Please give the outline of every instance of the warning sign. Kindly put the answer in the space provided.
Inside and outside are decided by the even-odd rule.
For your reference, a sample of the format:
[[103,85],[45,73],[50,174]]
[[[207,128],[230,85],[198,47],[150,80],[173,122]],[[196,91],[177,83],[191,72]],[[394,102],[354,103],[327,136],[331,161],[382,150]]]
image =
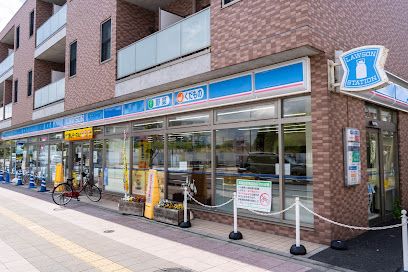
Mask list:
[[237,199],[238,197],[237,206],[239,208],[248,209],[265,212],[271,212],[272,194],[272,181],[248,180],[238,179],[236,184],[237,188]]

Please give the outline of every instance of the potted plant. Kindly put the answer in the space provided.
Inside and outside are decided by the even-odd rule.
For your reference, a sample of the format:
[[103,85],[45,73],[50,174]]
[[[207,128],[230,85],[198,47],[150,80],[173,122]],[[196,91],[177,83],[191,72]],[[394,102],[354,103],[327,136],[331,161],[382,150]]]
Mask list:
[[158,205],[157,204],[154,208],[154,220],[165,223],[178,226],[182,221],[183,223],[183,208],[184,208],[182,203],[175,202],[168,200],[161,200]]
[[118,208],[120,213],[129,215],[144,216],[144,212],[145,200],[146,202],[145,196],[140,195],[137,195],[126,198],[123,198],[119,200]]

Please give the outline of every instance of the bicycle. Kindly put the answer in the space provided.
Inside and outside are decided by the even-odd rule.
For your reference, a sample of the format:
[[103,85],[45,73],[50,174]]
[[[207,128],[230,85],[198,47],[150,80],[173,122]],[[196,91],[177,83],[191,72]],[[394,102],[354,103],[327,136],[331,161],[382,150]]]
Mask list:
[[95,185],[94,183],[89,181],[90,179],[86,173],[82,172],[81,175],[85,181],[80,191],[76,191],[70,183],[75,179],[73,178],[68,178],[66,182],[60,184],[55,187],[52,192],[52,198],[55,204],[62,206],[66,205],[70,202],[72,198],[76,198],[79,202],[79,197],[82,191],[84,191],[87,198],[93,202],[98,202],[101,198],[101,192],[100,188]]

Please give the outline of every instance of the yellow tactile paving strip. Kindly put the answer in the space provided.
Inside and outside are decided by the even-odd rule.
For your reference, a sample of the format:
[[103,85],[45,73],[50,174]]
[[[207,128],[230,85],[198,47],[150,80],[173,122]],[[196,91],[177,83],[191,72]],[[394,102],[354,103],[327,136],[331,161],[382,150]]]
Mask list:
[[41,237],[50,243],[60,248],[69,254],[79,259],[101,271],[106,272],[110,271],[121,272],[128,272],[132,271],[108,259],[72,242],[37,224],[3,207],[0,207],[0,214],[1,214],[11,219],[22,226],[26,228],[33,233]]

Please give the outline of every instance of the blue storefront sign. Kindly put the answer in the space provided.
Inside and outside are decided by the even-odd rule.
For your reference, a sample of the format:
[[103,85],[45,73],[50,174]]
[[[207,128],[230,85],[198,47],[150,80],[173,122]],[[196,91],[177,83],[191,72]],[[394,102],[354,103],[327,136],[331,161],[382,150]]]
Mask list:
[[199,86],[197,87],[175,92],[174,97],[174,104],[177,105],[183,104],[194,103],[201,101],[207,100],[207,93],[208,93],[207,89],[207,85],[202,85],[204,86]]
[[172,99],[173,95],[172,93],[168,93],[168,94],[157,96],[146,99],[147,110],[154,110],[158,109],[165,108],[172,106]]
[[385,72],[384,67],[388,51],[384,46],[372,45],[374,46],[365,46],[353,49],[344,53],[339,57],[344,71],[344,75],[342,80],[340,89],[344,91],[364,91],[380,87],[384,85],[388,82],[388,78]]

